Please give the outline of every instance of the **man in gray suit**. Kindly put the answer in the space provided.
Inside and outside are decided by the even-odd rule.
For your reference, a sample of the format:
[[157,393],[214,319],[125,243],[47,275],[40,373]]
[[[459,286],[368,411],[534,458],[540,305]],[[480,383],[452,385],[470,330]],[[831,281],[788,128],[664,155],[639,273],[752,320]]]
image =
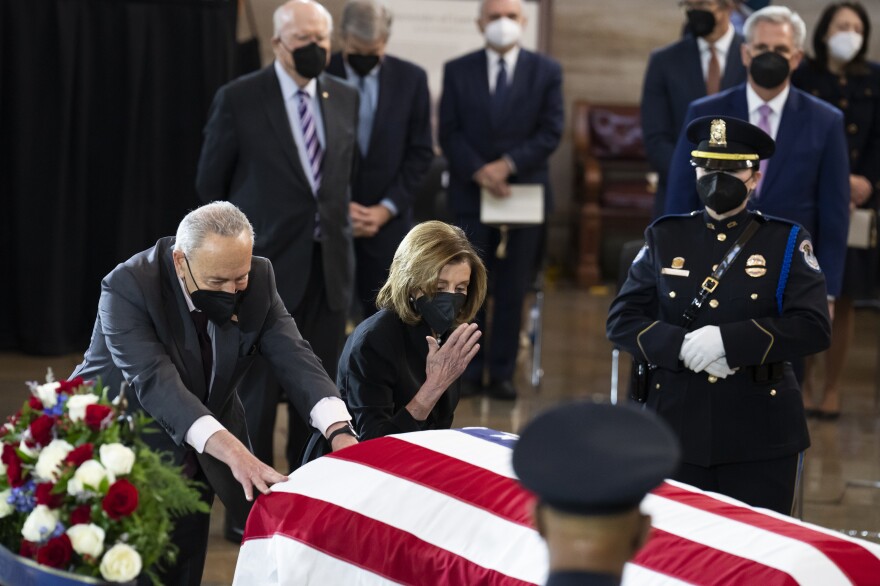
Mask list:
[[[172,454],[174,464],[183,466],[186,474],[207,484],[202,497],[210,505],[215,492],[242,525],[256,490],[267,494],[271,484],[287,479],[251,454],[243,410],[237,390],[257,354],[266,360],[299,413],[330,440],[334,450],[356,443],[344,403],[286,310],[276,290],[274,272],[268,259],[252,256],[254,231],[245,215],[229,202],[214,202],[190,212],[179,225],[176,238],[162,238],[152,247],[116,267],[103,281],[98,314],[89,350],[72,376],[101,380],[116,394],[125,381],[133,391],[125,395],[132,408],[143,410],[155,420],[158,433],[144,434],[143,439],[154,449]],[[179,564],[162,577],[167,584],[199,584],[207,550],[209,514],[195,514],[178,521],[173,541],[180,547]]]
[[[241,208],[256,228],[255,253],[271,260],[277,272],[278,290],[282,300],[333,381],[344,340],[344,329],[354,281],[354,252],[349,215],[349,187],[355,155],[358,102],[357,90],[323,72],[329,58],[332,18],[323,6],[310,0],[292,0],[275,10],[273,45],[276,60],[267,68],[235,80],[217,91],[208,121],[197,176],[197,189],[203,201],[228,200]],[[243,399],[256,455],[265,462],[272,463],[272,434],[279,391],[267,365],[259,359],[252,370]],[[287,456],[291,470],[296,466],[301,446],[310,431],[291,410]]]

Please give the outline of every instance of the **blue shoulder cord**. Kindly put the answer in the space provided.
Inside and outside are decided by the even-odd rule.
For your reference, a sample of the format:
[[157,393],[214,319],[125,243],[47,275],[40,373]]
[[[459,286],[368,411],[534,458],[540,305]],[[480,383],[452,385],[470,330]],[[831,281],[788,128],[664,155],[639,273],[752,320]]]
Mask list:
[[787,244],[781,272],[776,293],[776,297],[778,312],[781,316],[783,309],[783,296],[790,270],[793,253],[800,227],[796,225],[791,228]]

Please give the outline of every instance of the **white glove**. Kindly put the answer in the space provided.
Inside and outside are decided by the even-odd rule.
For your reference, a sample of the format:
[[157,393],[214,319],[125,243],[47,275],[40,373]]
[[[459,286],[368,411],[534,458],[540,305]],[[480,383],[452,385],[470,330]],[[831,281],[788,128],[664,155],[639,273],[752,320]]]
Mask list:
[[735,373],[735,370],[730,368],[726,360],[726,357],[721,357],[707,366],[704,370],[709,374],[717,377],[723,379]]
[[725,352],[719,326],[705,326],[687,334],[681,348],[679,357],[684,363],[686,367],[695,372],[701,372],[713,362],[724,356]]

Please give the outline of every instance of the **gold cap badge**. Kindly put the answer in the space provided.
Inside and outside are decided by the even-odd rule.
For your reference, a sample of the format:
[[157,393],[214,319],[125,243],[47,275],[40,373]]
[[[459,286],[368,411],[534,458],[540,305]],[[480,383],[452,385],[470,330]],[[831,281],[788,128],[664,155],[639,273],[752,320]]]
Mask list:
[[675,269],[681,269],[683,268],[685,263],[685,259],[682,257],[675,257],[672,261],[672,268]]
[[727,147],[726,132],[726,122],[720,119],[716,119],[711,121],[710,132],[710,137],[709,146],[716,147]]

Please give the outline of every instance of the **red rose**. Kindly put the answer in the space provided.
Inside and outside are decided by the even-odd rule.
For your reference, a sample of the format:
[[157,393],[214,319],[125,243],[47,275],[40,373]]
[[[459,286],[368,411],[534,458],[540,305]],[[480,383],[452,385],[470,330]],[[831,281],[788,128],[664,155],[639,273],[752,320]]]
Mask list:
[[35,556],[39,547],[36,543],[26,540],[22,540],[20,547],[19,555],[26,558],[33,559]]
[[85,418],[85,422],[89,428],[96,431],[100,430],[104,421],[112,412],[111,408],[104,405],[96,404],[91,404],[86,407]]
[[39,398],[35,396],[31,396],[28,402],[31,409],[37,411],[42,411],[44,408],[43,404]]
[[135,486],[125,479],[120,479],[110,486],[107,495],[103,498],[102,507],[109,517],[116,520],[129,515],[138,507],[138,492]]
[[82,505],[71,511],[70,521],[70,525],[85,524],[89,523],[91,519],[91,505]]
[[79,467],[83,463],[93,458],[93,445],[90,443],[86,443],[76,448],[70,452],[65,459],[65,462],[74,466]]
[[55,423],[55,418],[47,415],[42,415],[31,423],[30,428],[31,435],[35,442],[42,446],[48,445],[52,439],[52,429]]
[[84,380],[80,377],[76,377],[72,379],[60,381],[59,386],[56,390],[56,394],[67,393],[76,389],[84,384]]
[[16,452],[14,447],[8,444],[3,445],[2,461],[7,467],[7,474],[10,485],[14,488],[18,487],[24,484],[25,480],[22,473],[22,466],[21,461]]
[[35,493],[36,503],[39,505],[45,505],[52,509],[58,508],[62,505],[64,496],[63,494],[52,494],[51,491],[56,484],[49,482],[46,483],[40,483],[35,486]]
[[36,559],[38,563],[52,567],[64,569],[69,565],[73,551],[71,542],[69,538],[65,533],[59,536],[51,539],[43,547],[38,550]]

